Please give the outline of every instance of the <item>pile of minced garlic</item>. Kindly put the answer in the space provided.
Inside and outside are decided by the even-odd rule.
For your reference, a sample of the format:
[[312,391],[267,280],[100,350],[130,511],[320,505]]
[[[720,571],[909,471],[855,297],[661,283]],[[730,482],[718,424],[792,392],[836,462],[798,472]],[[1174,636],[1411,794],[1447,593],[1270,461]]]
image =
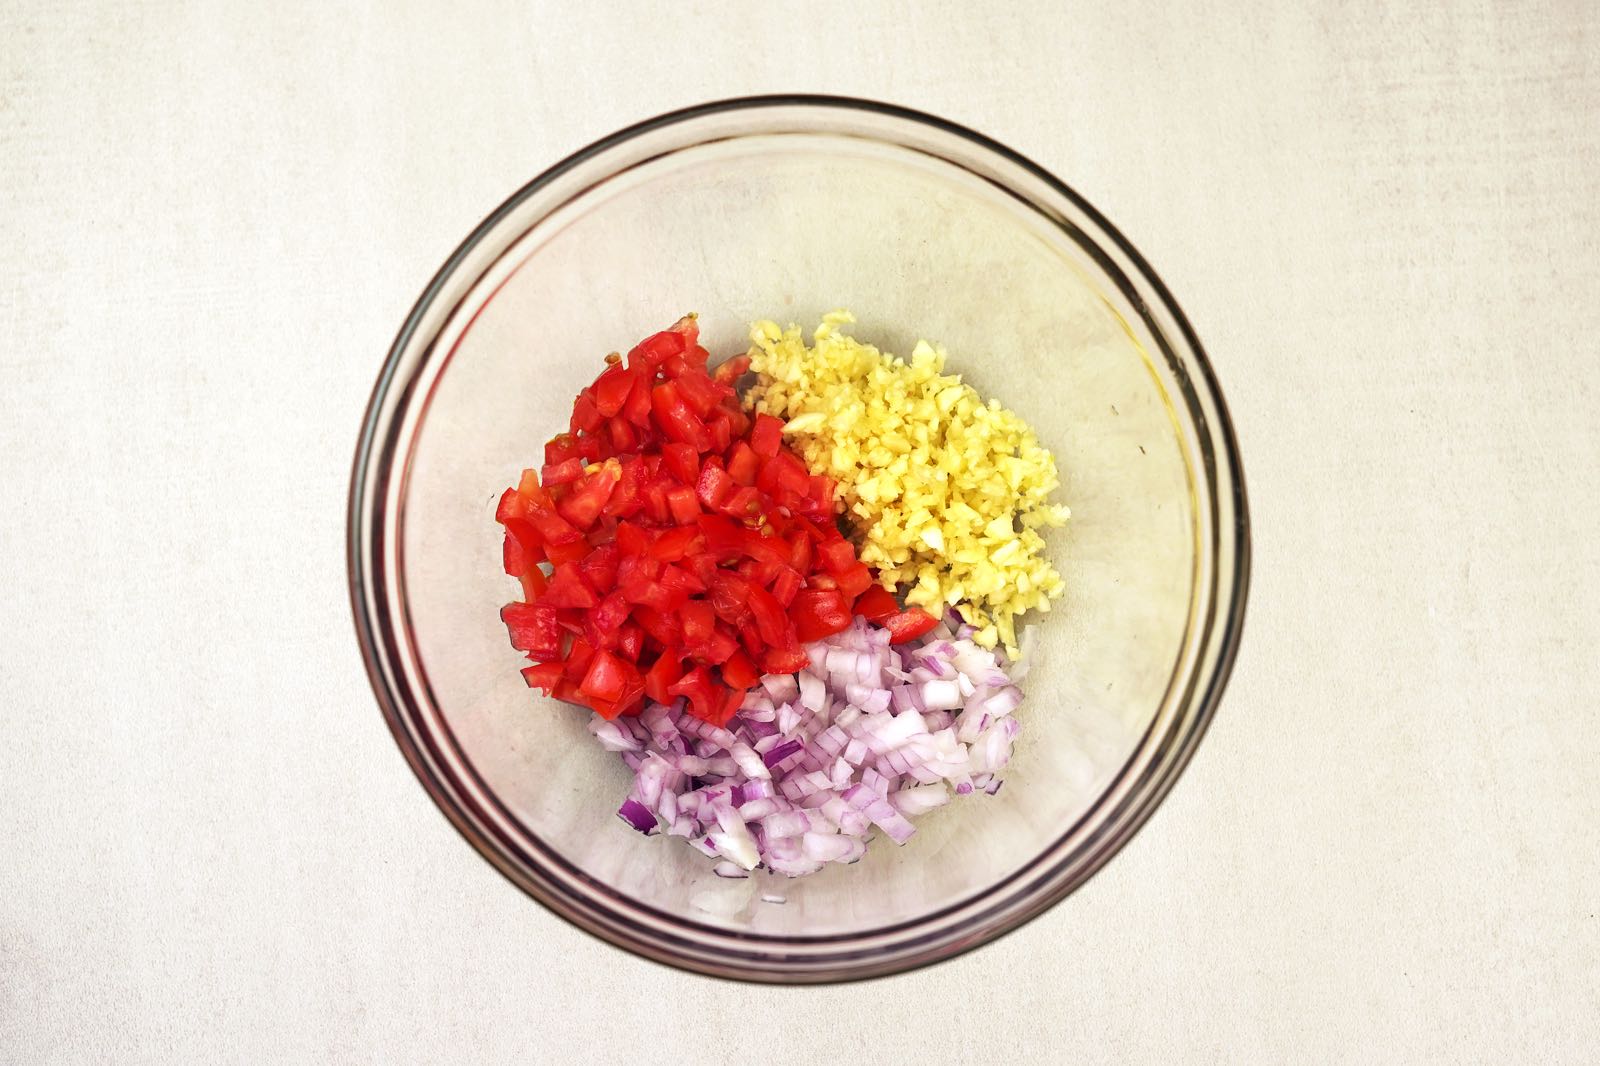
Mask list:
[[888,586],[907,585],[906,602],[938,613],[949,603],[977,630],[973,638],[984,647],[1003,645],[1011,656],[1018,654],[1014,618],[1031,609],[1046,611],[1065,586],[1047,558],[1038,527],[1064,524],[1069,509],[1047,502],[1059,481],[1054,460],[1024,421],[992,400],[986,403],[956,375],[944,375],[945,349],[919,340],[908,362],[846,336],[839,328],[856,320],[846,311],[825,315],[808,350],[799,329],[761,320],[752,326],[751,367],[759,376],[750,396],[758,410],[786,419],[790,442],[812,469],[833,476],[859,537],[860,556]]

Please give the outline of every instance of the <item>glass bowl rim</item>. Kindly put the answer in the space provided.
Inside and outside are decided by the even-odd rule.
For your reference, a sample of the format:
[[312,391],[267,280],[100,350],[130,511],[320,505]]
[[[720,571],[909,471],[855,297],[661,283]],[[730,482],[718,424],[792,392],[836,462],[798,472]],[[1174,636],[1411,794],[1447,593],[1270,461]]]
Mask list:
[[[1251,555],[1247,502],[1237,443],[1222,393],[1196,334],[1160,277],[1110,222],[1068,185],[1022,155],[967,127],[913,109],[866,99],[812,94],[778,94],[721,99],[665,113],[619,130],[567,156],[518,189],[472,230],[431,279],[396,335],[371,394],[353,460],[347,514],[348,583],[356,634],[372,689],[395,741],[431,799],[480,855],[532,898],[571,924],[635,954],[699,974],[760,982],[823,983],[887,976],[951,958],[1016,930],[1067,896],[1110,860],[1154,812],[1184,769],[1209,725],[1237,655],[1248,594]],[[1131,286],[1141,282],[1169,322],[1167,330],[1146,320],[1154,338],[1181,346],[1164,354],[1184,365],[1178,379],[1184,415],[1192,421],[1210,494],[1215,576],[1209,614],[1189,671],[1190,690],[1154,752],[1148,751],[1159,713],[1102,795],[1076,823],[1025,867],[970,898],[910,921],[862,933],[812,938],[733,933],[667,915],[660,924],[679,928],[652,930],[611,909],[591,891],[575,897],[543,877],[540,860],[506,854],[494,841],[489,819],[457,781],[435,768],[450,760],[431,730],[416,720],[418,701],[395,662],[399,656],[392,614],[406,612],[400,589],[392,600],[383,583],[383,535],[389,524],[380,496],[390,482],[394,440],[410,408],[416,376],[429,364],[437,331],[415,350],[423,320],[468,258],[518,207],[570,171],[648,134],[734,112],[782,108],[861,113],[942,139],[1019,171],[1060,198],[1095,227],[1086,247],[1102,256],[1098,238],[1110,244],[1132,272],[1100,264],[1137,307],[1146,302]],[[1060,848],[1118,787],[1142,754],[1149,764],[1127,793],[1103,839],[1082,840],[1042,874],[1032,868]],[[867,940],[936,921],[1009,885],[1025,873],[1032,879],[1008,898],[924,936],[872,947]],[[784,950],[801,943],[838,945],[798,961]],[[1042,208],[1002,182],[989,179],[1043,215]],[[548,210],[512,241],[513,245],[550,219]],[[623,173],[644,161],[624,162],[606,176]],[[1219,498],[1233,521],[1216,521]],[[459,762],[470,776],[477,773],[458,748]],[[606,887],[566,865],[598,890]]]

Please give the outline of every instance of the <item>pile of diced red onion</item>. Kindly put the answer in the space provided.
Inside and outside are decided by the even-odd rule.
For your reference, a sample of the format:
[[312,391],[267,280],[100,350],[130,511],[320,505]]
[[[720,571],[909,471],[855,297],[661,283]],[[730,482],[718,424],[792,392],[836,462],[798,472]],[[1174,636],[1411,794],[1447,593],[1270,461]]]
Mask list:
[[1026,671],[1021,660],[1007,673],[992,653],[943,624],[915,644],[890,646],[888,632],[857,618],[852,628],[808,647],[810,666],[796,675],[766,675],[725,729],[687,715],[681,700],[671,705],[649,703],[637,717],[607,721],[596,716],[588,727],[607,749],[619,752],[637,776],[619,815],[638,831],[679,836],[717,861],[714,871],[724,877],[744,877],[758,866],[792,877],[814,873],[828,863],[852,863],[862,858],[874,827],[901,845],[916,831],[911,819],[949,802],[952,794],[997,793],[1020,723],[1011,715],[1023,698],[1015,684]]

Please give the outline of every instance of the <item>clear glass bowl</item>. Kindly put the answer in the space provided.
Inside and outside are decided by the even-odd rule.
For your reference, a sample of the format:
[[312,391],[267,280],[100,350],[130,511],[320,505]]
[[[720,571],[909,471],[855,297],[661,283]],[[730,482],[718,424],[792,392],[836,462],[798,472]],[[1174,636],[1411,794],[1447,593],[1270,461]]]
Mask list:
[[[883,975],[952,956],[1017,927],[1064,897],[1102,866],[1150,814],[1188,761],[1218,701],[1239,641],[1248,575],[1247,508],[1235,441],[1214,376],[1174,299],[1125,239],[1067,186],[1007,148],[945,121],[881,104],[836,98],[776,97],[723,101],[672,114],[620,131],[560,163],[516,193],[469,236],[429,285],[400,332],[375,388],[355,459],[349,514],[350,587],[359,637],[374,688],[396,740],[429,794],[479,852],[538,901],[584,929],[644,956],[707,974],[772,982],[817,982]],[[501,571],[496,496],[565,424],[573,395],[596,374],[602,357],[694,310],[714,359],[745,349],[748,322],[766,316],[808,327],[837,306],[858,314],[857,336],[904,355],[920,336],[947,344],[953,371],[1026,417],[1058,459],[1073,519],[1050,543],[1069,590],[1040,628],[1016,753],[997,797],[973,796],[927,815],[906,847],[876,840],[863,862],[802,879],[722,880],[681,840],[632,833],[614,815],[631,779],[625,765],[591,741],[583,713],[526,689],[496,610],[517,588]]]

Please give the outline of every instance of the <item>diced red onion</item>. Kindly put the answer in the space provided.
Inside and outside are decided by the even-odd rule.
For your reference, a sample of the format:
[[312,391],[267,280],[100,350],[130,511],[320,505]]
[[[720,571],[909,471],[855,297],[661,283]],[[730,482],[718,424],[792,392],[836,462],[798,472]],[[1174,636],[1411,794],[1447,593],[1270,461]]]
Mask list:
[[942,624],[918,644],[889,646],[887,632],[858,620],[850,629],[806,648],[809,668],[797,675],[770,675],[748,693],[739,712],[726,729],[689,717],[682,699],[668,705],[648,703],[637,718],[590,722],[589,728],[603,746],[617,752],[635,773],[634,788],[618,814],[641,832],[679,835],[716,860],[718,876],[741,876],[759,864],[782,876],[802,876],[830,863],[859,861],[873,826],[899,844],[914,833],[912,821],[957,796],[996,791],[1021,723],[1011,716],[1022,697],[993,654]]
[[[815,714],[823,709],[827,696],[826,686],[822,678],[803,670],[798,676],[798,681],[800,693],[799,704]],[[791,731],[785,728],[786,733]]]
[[786,740],[770,748],[762,757],[764,764],[768,767],[772,767],[794,754],[803,750],[804,744],[797,740]]
[[798,698],[799,690],[795,674],[771,674],[763,677],[760,683],[769,698],[770,705],[792,702]]
[[749,800],[737,809],[737,814],[747,822],[757,821],[775,813],[778,809],[774,800],[767,798]]
[[657,821],[655,815],[642,803],[630,797],[621,806],[618,811],[618,815],[633,828],[647,834],[657,829]]

